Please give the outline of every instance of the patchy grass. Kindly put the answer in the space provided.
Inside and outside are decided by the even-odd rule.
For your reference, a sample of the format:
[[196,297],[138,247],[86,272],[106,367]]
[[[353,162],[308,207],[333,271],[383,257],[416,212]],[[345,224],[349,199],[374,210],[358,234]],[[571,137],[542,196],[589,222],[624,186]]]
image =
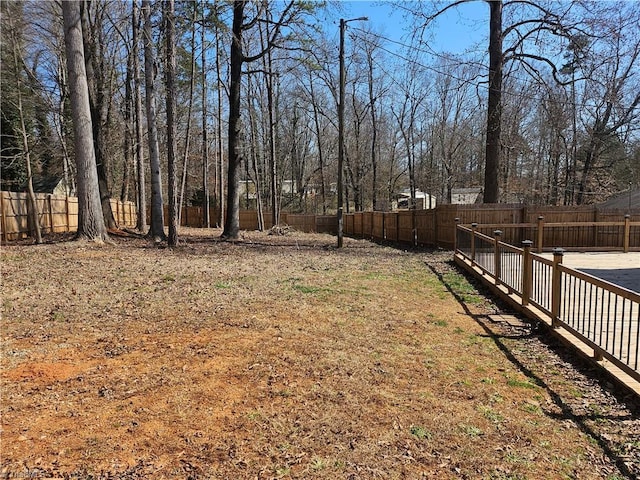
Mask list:
[[[342,252],[332,248],[335,238],[321,235],[270,236],[250,232],[240,242],[218,242],[214,236],[221,232],[191,230],[177,249],[155,249],[144,240],[119,239],[116,246],[64,244],[2,248],[3,290],[2,313],[2,474],[103,475],[109,471],[112,478],[420,478],[459,479],[617,478],[616,464],[573,423],[548,407],[555,399],[522,372],[424,264],[429,253],[409,253],[347,238]],[[459,297],[479,307],[479,295],[457,274],[446,279]]]

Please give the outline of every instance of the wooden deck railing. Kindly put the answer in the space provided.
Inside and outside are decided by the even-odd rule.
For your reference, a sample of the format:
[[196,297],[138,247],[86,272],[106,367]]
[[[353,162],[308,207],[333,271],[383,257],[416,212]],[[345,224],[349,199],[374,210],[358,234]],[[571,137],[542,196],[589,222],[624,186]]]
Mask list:
[[480,232],[489,235],[498,228],[502,232],[502,240],[513,245],[518,245],[525,240],[531,240],[536,252],[550,251],[554,248],[560,246],[567,249],[586,251],[640,251],[640,222],[632,222],[630,215],[625,215],[624,221],[582,222],[562,222],[546,223],[543,216],[539,216],[536,223],[492,224],[470,224]]
[[552,260],[531,252],[533,241],[524,240],[521,248],[502,241],[503,232],[499,230],[494,231],[492,237],[480,232],[487,227],[458,225],[455,258],[457,263],[463,266],[503,296],[517,302],[524,313],[547,323],[554,329],[564,329],[593,351],[593,359],[598,360],[606,359],[631,378],[640,383],[640,294],[563,265],[563,249],[554,249]]

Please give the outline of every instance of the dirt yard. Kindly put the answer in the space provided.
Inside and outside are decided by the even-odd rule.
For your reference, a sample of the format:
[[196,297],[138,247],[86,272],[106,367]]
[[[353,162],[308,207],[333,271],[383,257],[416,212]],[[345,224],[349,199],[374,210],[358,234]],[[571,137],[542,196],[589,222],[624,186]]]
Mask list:
[[640,476],[640,410],[635,400],[613,392],[613,386],[544,338],[544,333],[508,315],[481,294],[450,264],[451,252],[404,251],[346,238],[344,250],[334,249],[335,237],[322,235],[247,233],[239,243],[218,242],[219,231],[187,230],[176,249],[157,248],[142,238],[117,238],[114,245],[98,246],[61,241],[40,246],[21,244],[2,248],[1,464],[0,478],[221,479],[323,478],[328,479],[620,479]]

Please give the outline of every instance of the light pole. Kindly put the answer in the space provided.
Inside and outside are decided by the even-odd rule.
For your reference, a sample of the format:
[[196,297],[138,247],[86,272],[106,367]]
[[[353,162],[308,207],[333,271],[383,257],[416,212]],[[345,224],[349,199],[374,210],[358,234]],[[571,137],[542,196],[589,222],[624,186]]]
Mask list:
[[338,116],[338,157],[337,206],[337,248],[343,248],[343,173],[344,151],[344,108],[345,86],[344,43],[344,37],[346,25],[350,21],[368,20],[368,17],[360,17],[347,20],[340,19],[340,34],[339,57],[339,93]]

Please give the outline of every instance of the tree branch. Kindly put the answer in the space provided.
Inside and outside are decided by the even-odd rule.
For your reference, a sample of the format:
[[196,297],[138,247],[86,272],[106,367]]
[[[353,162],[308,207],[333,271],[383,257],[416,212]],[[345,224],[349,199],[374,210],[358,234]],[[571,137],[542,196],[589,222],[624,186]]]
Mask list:
[[284,25],[288,24],[288,20],[286,21],[288,15],[290,11],[293,7],[295,3],[295,0],[291,0],[281,14],[279,20],[275,23],[275,27],[273,32],[266,45],[261,52],[255,55],[251,56],[243,56],[243,61],[249,63],[257,60],[265,56],[269,50],[273,48],[276,40],[280,32],[280,30]]

